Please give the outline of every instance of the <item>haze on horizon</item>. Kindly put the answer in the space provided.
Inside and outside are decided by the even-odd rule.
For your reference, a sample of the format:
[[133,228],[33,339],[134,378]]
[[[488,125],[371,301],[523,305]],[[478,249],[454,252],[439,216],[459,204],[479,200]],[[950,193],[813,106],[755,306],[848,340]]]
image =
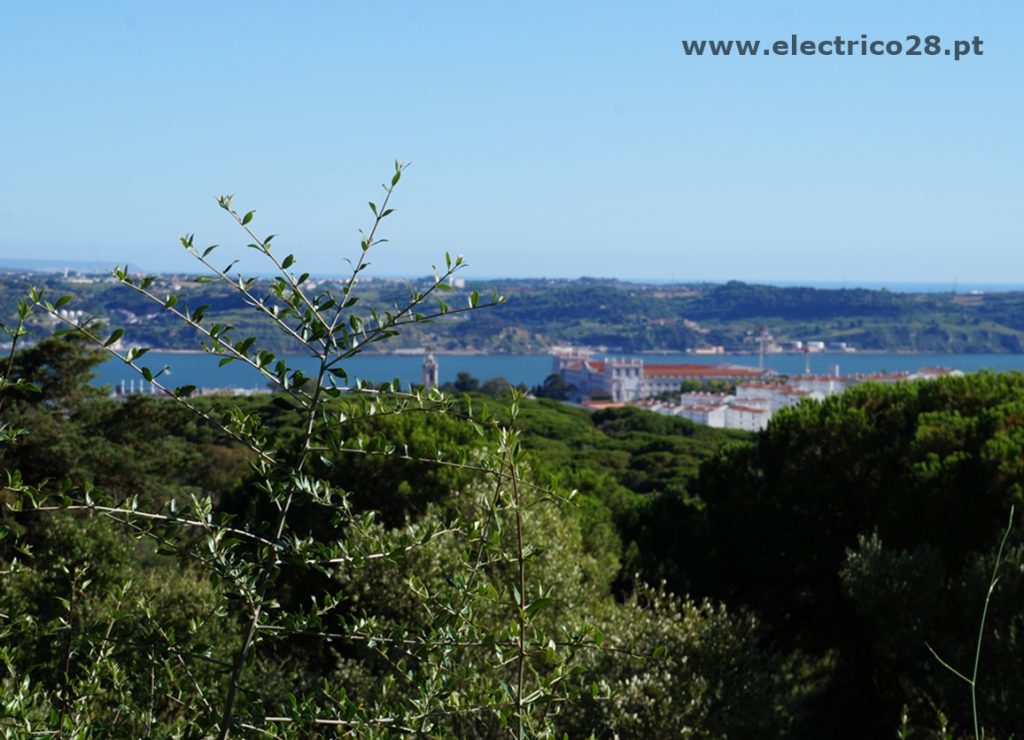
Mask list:
[[[258,210],[254,224],[314,273],[342,273],[358,239],[395,157],[410,160],[372,270],[375,275],[422,275],[448,251],[467,255],[470,276],[617,277],[636,280],[868,283],[1001,284],[1024,280],[1022,240],[1022,48],[1015,34],[1024,18],[1020,3],[905,2],[896,7],[878,0],[842,7],[809,2],[611,3],[485,5],[461,2],[429,7],[402,0],[383,8],[311,2],[299,14],[268,3],[211,6],[191,1],[160,8],[99,2],[85,6],[5,5],[1,11],[0,83],[5,91],[4,172],[0,182],[0,257],[129,262],[157,271],[193,271],[176,236],[195,231],[197,243],[245,246],[214,198],[233,191],[237,208]],[[877,39],[912,34],[984,38],[986,55],[957,62],[942,58],[693,58],[680,51],[681,38],[778,39],[793,33],[809,39],[866,33]]]

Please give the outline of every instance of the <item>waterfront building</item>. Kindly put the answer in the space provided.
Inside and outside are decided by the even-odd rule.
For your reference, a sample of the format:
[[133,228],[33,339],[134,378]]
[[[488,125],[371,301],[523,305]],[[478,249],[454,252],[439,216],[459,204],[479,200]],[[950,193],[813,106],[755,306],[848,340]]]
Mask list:
[[[588,349],[562,347],[553,350],[553,372],[561,375],[566,385],[576,387],[573,400],[591,408],[631,404],[663,415],[678,416],[712,427],[755,431],[764,430],[774,413],[807,400],[819,401],[863,382],[891,383],[963,374],[959,371],[942,368],[923,368],[916,373],[901,372],[843,376],[836,365],[828,375],[805,374],[792,377],[786,382],[776,382],[772,371],[734,365],[644,363],[643,359],[629,358],[594,359]],[[723,380],[735,385],[735,394],[700,392],[680,393],[679,400],[671,403],[654,399],[664,392],[679,392],[685,381],[707,382],[711,380]]]
[[610,398],[614,403],[632,402],[668,391],[678,391],[684,381],[706,382],[712,380],[736,382],[760,379],[770,376],[771,371],[737,365],[692,363],[678,364],[647,363],[640,358],[606,358],[596,361],[589,350],[572,347],[560,347],[553,350],[553,374],[560,374],[565,384],[576,388],[576,401],[597,396]]

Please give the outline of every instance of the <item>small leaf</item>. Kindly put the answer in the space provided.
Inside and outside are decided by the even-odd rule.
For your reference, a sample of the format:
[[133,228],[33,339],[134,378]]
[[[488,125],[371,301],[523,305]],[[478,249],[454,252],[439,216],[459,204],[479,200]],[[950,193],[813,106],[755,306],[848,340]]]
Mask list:
[[541,610],[551,605],[552,599],[548,597],[541,597],[532,602],[525,610],[525,614],[527,618],[531,618]]
[[244,226],[251,222],[255,211],[250,211],[245,214],[241,220],[241,224]]

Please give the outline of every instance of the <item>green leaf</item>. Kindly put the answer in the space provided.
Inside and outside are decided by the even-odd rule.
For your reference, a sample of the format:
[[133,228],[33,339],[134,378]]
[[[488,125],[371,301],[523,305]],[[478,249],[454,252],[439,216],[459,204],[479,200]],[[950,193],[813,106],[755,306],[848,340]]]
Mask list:
[[251,336],[247,337],[235,345],[235,349],[239,354],[246,355],[254,343],[256,338]]
[[54,310],[59,309],[71,302],[74,296],[70,295],[65,295],[58,299],[54,305]]
[[525,610],[525,614],[528,619],[532,618],[536,614],[543,609],[549,606],[553,603],[551,598],[547,597],[541,597],[532,602]]
[[255,211],[250,211],[245,214],[241,220],[241,224],[244,226],[248,224],[252,221]]
[[130,363],[137,359],[149,351],[148,348],[137,348],[133,347],[128,350],[125,356],[125,362]]
[[108,347],[115,343],[123,336],[124,332],[123,328],[116,328],[110,335],[105,342],[103,346]]

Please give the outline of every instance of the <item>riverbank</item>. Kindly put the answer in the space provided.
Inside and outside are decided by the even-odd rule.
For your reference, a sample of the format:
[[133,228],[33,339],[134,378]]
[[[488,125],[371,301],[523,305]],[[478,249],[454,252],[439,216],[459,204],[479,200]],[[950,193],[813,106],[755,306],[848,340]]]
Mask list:
[[[885,372],[915,372],[925,367],[944,367],[969,372],[985,369],[1001,371],[1024,371],[1024,354],[963,355],[924,353],[859,353],[774,354],[766,357],[766,367],[784,375],[801,375],[809,362],[811,373],[819,374],[862,374]],[[174,385],[192,385],[205,388],[266,388],[266,380],[252,368],[237,362],[218,368],[219,357],[201,352],[170,352],[154,350],[146,354],[139,362],[155,371],[165,366],[171,369],[166,381]],[[441,383],[453,382],[459,372],[467,372],[480,380],[502,376],[512,384],[540,385],[552,371],[552,357],[546,354],[514,355],[436,353]],[[379,382],[397,379],[405,386],[422,383],[422,356],[375,353],[363,353],[352,358],[344,364],[352,382],[356,379]],[[669,355],[629,355],[653,364],[676,363],[713,365],[723,363],[757,366],[757,356],[748,354],[694,355],[678,353]],[[96,384],[113,386],[139,376],[114,357],[98,368]],[[310,356],[292,355],[285,358],[296,368],[308,373],[315,370],[315,360]]]

